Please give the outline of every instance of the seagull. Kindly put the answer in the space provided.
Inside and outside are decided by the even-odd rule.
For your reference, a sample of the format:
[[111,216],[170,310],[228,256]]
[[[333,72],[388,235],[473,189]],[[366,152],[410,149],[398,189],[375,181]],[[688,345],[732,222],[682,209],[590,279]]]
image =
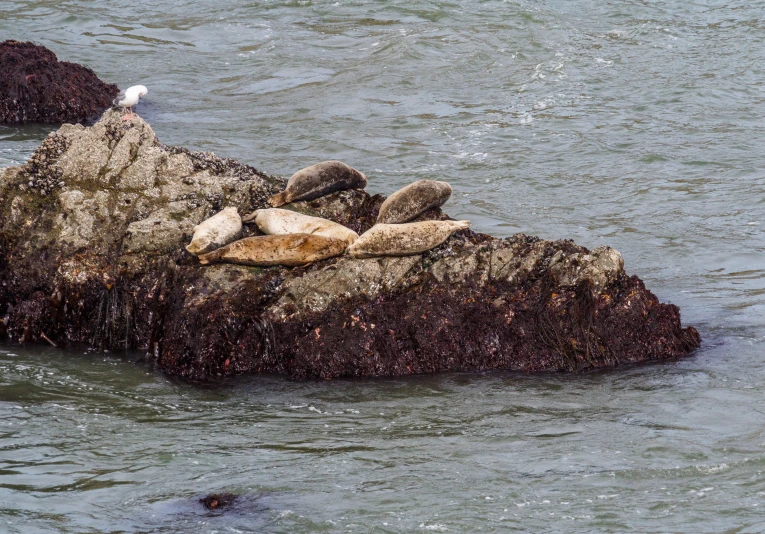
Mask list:
[[133,116],[132,107],[136,105],[139,101],[140,97],[145,96],[148,92],[147,88],[142,85],[130,86],[126,91],[121,91],[117,97],[113,100],[113,104],[118,107],[124,108],[130,110],[130,115],[126,114],[123,118],[123,120],[130,120]]

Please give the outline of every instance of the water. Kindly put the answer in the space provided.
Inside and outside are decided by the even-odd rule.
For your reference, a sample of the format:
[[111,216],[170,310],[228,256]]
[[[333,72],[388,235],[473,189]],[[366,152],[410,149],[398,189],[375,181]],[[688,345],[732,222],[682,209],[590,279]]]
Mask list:
[[[623,252],[628,272],[640,275],[661,300],[680,305],[684,322],[698,327],[705,345],[688,360],[586,375],[453,374],[402,379],[296,383],[276,377],[244,377],[217,387],[196,387],[170,380],[138,362],[139,354],[97,354],[40,347],[0,346],[0,532],[358,532],[589,531],[758,532],[765,530],[765,325],[765,131],[764,4],[757,2],[519,1],[233,2],[155,0],[151,3],[72,2],[0,2],[0,38],[29,39],[49,47],[62,59],[87,64],[109,83],[147,85],[150,93],[137,109],[165,143],[213,151],[283,176],[323,159],[341,159],[363,170],[370,178],[369,192],[388,194],[417,178],[447,179],[456,191],[445,208],[453,217],[472,219],[475,229],[503,237],[520,231],[545,238],[569,238],[590,248],[606,243]],[[0,167],[25,162],[50,127],[0,127]],[[217,490],[245,495],[230,513],[209,516],[195,500]]]

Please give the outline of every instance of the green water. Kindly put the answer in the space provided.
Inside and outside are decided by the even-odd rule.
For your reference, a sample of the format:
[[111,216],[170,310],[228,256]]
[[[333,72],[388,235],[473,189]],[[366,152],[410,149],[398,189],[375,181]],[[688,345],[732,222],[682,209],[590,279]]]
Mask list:
[[[609,244],[624,254],[627,272],[639,275],[661,300],[681,306],[684,323],[696,325],[704,340],[703,348],[684,361],[585,375],[454,374],[402,379],[297,383],[276,377],[246,377],[218,386],[199,387],[172,381],[139,362],[142,354],[102,354],[35,346],[0,346],[0,532],[487,532],[522,531],[757,532],[765,531],[765,393],[765,131],[764,4],[755,2],[565,2],[561,1],[185,2],[162,0],[140,5],[74,0],[67,2],[0,2],[0,39],[32,40],[51,48],[61,59],[90,65],[105,82],[147,85],[150,95],[136,108],[164,142],[235,158],[267,172],[285,175],[324,159],[342,159],[368,174],[370,192],[387,194],[422,177],[450,181],[455,193],[445,208],[454,218],[471,220],[475,229],[502,237],[520,232],[551,239],[570,238],[587,247]],[[0,127],[0,167],[25,162],[50,127]],[[240,501],[225,515],[207,514],[196,499],[216,490],[240,493]]]

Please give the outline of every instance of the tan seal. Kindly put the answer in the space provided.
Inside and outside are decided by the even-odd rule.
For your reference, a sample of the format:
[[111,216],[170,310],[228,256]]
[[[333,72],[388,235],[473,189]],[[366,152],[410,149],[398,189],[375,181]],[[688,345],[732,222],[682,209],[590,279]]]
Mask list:
[[244,223],[254,222],[262,233],[273,235],[281,235],[301,233],[324,236],[344,240],[350,245],[359,237],[357,233],[347,227],[324,218],[310,216],[288,210],[276,208],[269,209],[259,209],[241,219]]
[[377,222],[387,224],[404,223],[413,219],[429,209],[442,206],[451,196],[452,188],[447,182],[430,180],[419,180],[395,192],[383,202],[379,211]]
[[348,244],[343,240],[308,234],[291,234],[289,235],[269,235],[244,238],[229,244],[210,253],[199,256],[200,264],[206,264],[220,262],[224,262],[255,266],[273,266],[277,265],[294,266],[303,265],[343,254]]
[[452,233],[469,227],[469,221],[423,221],[414,223],[396,224],[377,224],[358,238],[348,249],[348,253],[357,258],[366,258],[380,256],[403,256],[421,253],[431,249],[446,241]]
[[351,189],[365,188],[367,184],[366,176],[359,171],[339,161],[326,161],[302,169],[293,174],[288,181],[285,191],[270,197],[269,202],[274,208],[299,200],[312,200],[336,191]]
[[185,249],[192,254],[198,255],[210,252],[233,241],[241,231],[242,227],[242,221],[235,207],[228,207],[194,227],[194,233],[190,244]]

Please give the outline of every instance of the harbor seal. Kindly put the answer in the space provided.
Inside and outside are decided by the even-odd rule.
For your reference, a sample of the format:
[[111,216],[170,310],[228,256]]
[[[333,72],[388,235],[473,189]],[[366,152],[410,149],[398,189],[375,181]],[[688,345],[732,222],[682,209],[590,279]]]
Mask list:
[[229,244],[210,253],[199,256],[200,263],[204,265],[217,262],[224,262],[263,267],[276,265],[293,266],[303,265],[343,254],[347,247],[347,241],[316,235],[298,233],[300,234],[258,236],[245,238]]
[[324,218],[310,216],[288,210],[275,208],[257,210],[241,219],[244,223],[255,222],[261,232],[271,235],[282,235],[300,233],[316,235],[344,240],[349,246],[359,237],[357,233],[344,226]]
[[358,238],[348,249],[348,253],[357,258],[366,258],[380,256],[404,256],[422,253],[435,247],[447,240],[452,233],[469,227],[470,221],[425,221],[401,224],[377,224]]
[[380,207],[377,222],[387,224],[404,223],[413,219],[429,209],[442,206],[451,196],[452,188],[447,182],[430,180],[419,180],[397,191],[387,198]]
[[364,189],[367,184],[366,176],[359,171],[339,161],[332,160],[319,163],[302,169],[293,174],[288,181],[285,191],[269,197],[268,201],[274,208],[299,200],[312,200],[336,191],[351,189]]
[[197,255],[208,253],[229,243],[235,239],[242,229],[242,221],[235,207],[228,207],[194,227],[194,233],[190,244],[185,249],[192,254]]

